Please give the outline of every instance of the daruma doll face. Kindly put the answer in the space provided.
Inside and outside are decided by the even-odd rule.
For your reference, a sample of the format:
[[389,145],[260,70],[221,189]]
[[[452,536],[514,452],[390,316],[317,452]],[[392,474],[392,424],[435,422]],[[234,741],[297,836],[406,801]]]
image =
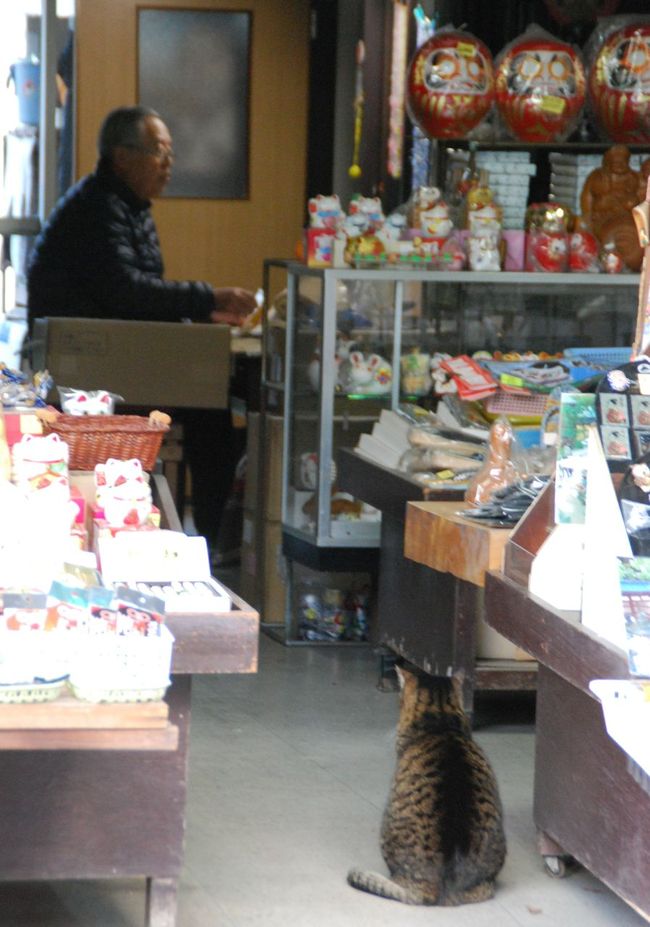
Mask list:
[[512,44],[501,57],[496,70],[496,102],[501,117],[511,135],[520,140],[534,142],[554,141],[566,137],[574,128],[585,100],[585,75],[581,60],[571,46],[558,41],[526,39]]
[[647,103],[650,96],[650,23],[627,26],[609,35],[600,47],[593,62],[589,75],[589,91],[590,103],[600,130],[610,139],[617,142],[642,144],[650,141],[650,108]]
[[433,138],[462,138],[481,121],[492,105],[494,94],[494,84],[492,58],[488,48],[471,34],[460,31],[443,31],[428,39],[416,52],[409,67],[407,86],[407,105],[410,116],[425,134]]

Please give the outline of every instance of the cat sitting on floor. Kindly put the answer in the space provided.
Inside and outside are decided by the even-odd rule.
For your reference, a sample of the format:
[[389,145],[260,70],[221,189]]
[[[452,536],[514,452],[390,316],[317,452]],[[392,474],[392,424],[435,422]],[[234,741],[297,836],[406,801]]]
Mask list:
[[506,852],[501,803],[494,773],[483,751],[472,738],[470,722],[462,707],[460,683],[457,679],[429,676],[415,669],[397,666],[401,689],[400,713],[397,731],[397,765],[381,829],[381,851],[392,878],[352,868],[348,874],[348,883],[357,889],[408,904],[449,906],[482,901],[494,896],[496,878],[504,863]]

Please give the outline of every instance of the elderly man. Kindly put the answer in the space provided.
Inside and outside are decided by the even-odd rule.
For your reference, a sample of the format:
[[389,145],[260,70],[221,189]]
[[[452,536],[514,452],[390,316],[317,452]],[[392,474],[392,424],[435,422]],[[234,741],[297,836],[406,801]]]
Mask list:
[[[173,160],[172,140],[167,126],[154,110],[142,106],[118,108],[107,115],[98,137],[99,160],[95,170],[72,187],[56,206],[35,243],[28,271],[28,309],[30,328],[35,317],[58,316],[165,321],[217,322],[235,325],[256,306],[252,293],[237,287],[215,288],[205,281],[166,281],[158,237],[150,209],[151,199],[161,194],[170,178]],[[214,544],[236,464],[230,412],[214,410],[184,410],[177,417],[184,422],[186,456],[192,476],[194,521],[198,531]]]

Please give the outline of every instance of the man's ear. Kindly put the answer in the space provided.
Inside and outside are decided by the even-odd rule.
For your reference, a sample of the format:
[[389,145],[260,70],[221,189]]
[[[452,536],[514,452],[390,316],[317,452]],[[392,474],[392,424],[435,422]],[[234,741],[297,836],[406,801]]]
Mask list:
[[131,150],[124,146],[115,146],[112,150],[112,155],[110,160],[114,173],[121,178],[128,170],[132,155]]

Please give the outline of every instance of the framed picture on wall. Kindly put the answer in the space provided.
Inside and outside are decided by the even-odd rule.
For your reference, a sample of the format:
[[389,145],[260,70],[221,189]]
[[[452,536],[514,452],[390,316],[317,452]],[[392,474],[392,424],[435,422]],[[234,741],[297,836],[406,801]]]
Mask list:
[[138,103],[156,109],[170,130],[175,154],[172,178],[164,194],[168,197],[235,199],[247,199],[249,194],[249,121],[250,57],[252,13],[244,11],[221,11],[192,9],[144,8],[138,10]]

